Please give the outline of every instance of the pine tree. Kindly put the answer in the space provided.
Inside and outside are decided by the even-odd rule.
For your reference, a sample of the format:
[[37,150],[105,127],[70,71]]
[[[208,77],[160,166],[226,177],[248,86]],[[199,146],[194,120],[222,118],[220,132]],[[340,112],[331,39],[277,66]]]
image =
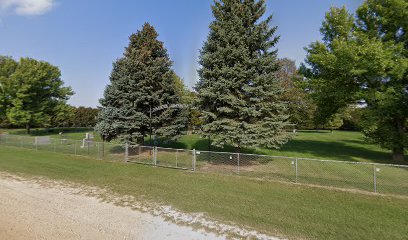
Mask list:
[[264,0],[216,0],[212,8],[215,20],[210,24],[210,33],[200,53],[200,63],[202,67],[199,71],[200,79],[196,86],[199,97],[199,106],[203,112],[204,124],[201,132],[204,137],[212,137],[212,145],[221,146],[228,144],[234,146],[238,151],[243,147],[263,146],[277,148],[287,142],[289,136],[285,129],[288,125],[287,105],[280,100],[282,89],[276,76],[279,66],[277,59],[277,51],[272,49],[280,38],[275,36],[276,27],[270,28],[271,16],[262,21],[260,20],[266,9]]
[[185,120],[180,109],[170,107],[156,110],[159,107],[164,105],[169,106],[180,102],[179,96],[176,93],[174,79],[174,73],[171,69],[172,63],[162,42],[157,39],[158,35],[154,28],[150,24],[146,23],[141,30],[130,36],[130,42],[124,53],[124,56],[116,61],[113,65],[113,69],[110,78],[111,84],[106,87],[104,94],[104,98],[100,100],[102,106],[98,118],[96,129],[104,139],[109,141],[116,138],[123,142],[143,144],[144,137],[149,134],[154,134],[165,137],[173,137],[179,135],[181,130],[185,127]]

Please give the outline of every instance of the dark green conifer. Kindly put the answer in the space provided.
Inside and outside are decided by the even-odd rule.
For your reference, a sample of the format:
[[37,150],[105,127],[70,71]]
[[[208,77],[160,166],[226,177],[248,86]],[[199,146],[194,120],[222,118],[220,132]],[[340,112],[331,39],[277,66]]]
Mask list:
[[182,113],[182,109],[171,107],[156,110],[164,105],[171,106],[180,102],[180,98],[176,93],[174,73],[171,69],[172,63],[162,42],[157,39],[158,35],[154,28],[150,24],[146,23],[141,30],[130,36],[130,42],[124,53],[124,56],[116,61],[113,65],[113,69],[110,78],[111,83],[106,88],[104,94],[104,98],[100,100],[102,106],[98,119],[96,129],[104,139],[109,141],[113,139],[117,138],[124,142],[142,144],[145,136],[150,134],[151,129],[153,134],[164,137],[176,137],[185,126],[186,119]]
[[236,147],[238,151],[243,147],[263,146],[277,148],[287,142],[289,136],[285,128],[288,126],[287,104],[279,100],[282,89],[276,74],[279,69],[277,57],[277,52],[274,48],[279,38],[275,35],[276,27],[270,27],[272,16],[261,19],[265,12],[265,1],[247,0],[216,0],[212,8],[215,20],[210,24],[210,33],[201,51],[200,60],[201,67],[199,74],[200,79],[196,87],[199,97],[199,105],[203,113],[205,123],[202,128],[202,135],[206,137],[210,136],[214,145],[221,146],[228,144]]

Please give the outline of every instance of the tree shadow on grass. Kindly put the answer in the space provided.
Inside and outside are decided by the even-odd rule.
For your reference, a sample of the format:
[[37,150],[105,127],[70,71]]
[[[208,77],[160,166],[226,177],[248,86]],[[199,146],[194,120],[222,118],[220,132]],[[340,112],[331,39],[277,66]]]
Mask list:
[[[271,150],[273,150],[273,155],[277,155],[286,156],[285,152],[290,152],[290,156],[298,157],[314,155],[315,158],[324,159],[331,159],[343,161],[358,161],[362,159],[373,162],[390,164],[393,163],[391,153],[370,148],[372,144],[363,140],[349,140],[329,141],[307,140],[292,139],[279,150],[262,148],[258,149],[245,148],[240,151],[241,153],[258,154],[271,155]],[[209,147],[209,140],[201,138],[195,141],[190,146],[191,149],[195,149],[201,151],[228,152],[234,153],[237,151],[234,147],[227,145],[222,148],[213,146]],[[164,147],[183,149],[187,149],[188,147],[186,143],[172,140],[160,141],[159,146]],[[330,131],[320,131],[315,133],[330,134]]]
[[[46,136],[52,134],[59,134],[60,132],[67,133],[81,133],[92,132],[94,131],[93,128],[43,128],[37,129],[39,128],[33,128],[35,129],[31,129],[30,136]],[[11,134],[20,135],[26,135],[26,130],[24,129],[20,129],[22,130],[15,130],[11,132]]]
[[[324,158],[329,159],[334,158],[338,160],[351,161],[358,161],[354,158],[361,158],[370,160],[374,162],[387,163],[391,163],[391,155],[392,154],[376,150],[369,149],[365,147],[361,146],[353,146],[345,144],[346,141],[327,142],[312,140],[297,140],[292,140],[281,148],[281,151],[288,151],[296,153],[299,153],[299,156],[306,154],[310,154],[318,156],[318,158]],[[353,141],[354,143],[363,144],[362,142],[358,141]]]
[[330,130],[297,130],[297,133],[309,133],[324,134],[332,134]]
[[[175,140],[162,139],[158,139],[157,144],[157,146],[162,147],[181,149],[191,149],[189,150],[195,149],[201,151],[227,152],[235,153],[236,152],[236,148],[232,146],[228,145],[224,146],[223,148],[210,145],[208,139],[201,138],[199,139],[194,141],[192,145],[188,146],[186,143]],[[241,148],[241,153],[256,153],[256,149],[244,148],[242,150]],[[150,142],[149,141],[145,141],[145,146],[151,146]]]
[[[165,148],[184,149],[188,149],[188,147],[185,143],[170,139],[158,138],[160,139],[156,139],[156,146]],[[143,145],[146,146],[154,146],[153,139],[151,143],[149,140],[145,140]]]
[[[392,161],[391,153],[368,148],[371,144],[363,141],[353,140],[347,140],[328,142],[313,140],[302,140],[292,139],[279,150],[262,148],[260,149],[253,149],[245,148],[241,150],[241,153],[258,154],[271,155],[270,150],[274,150],[275,154],[278,151],[278,155],[285,156],[285,152],[291,152],[291,156],[296,156],[301,157],[305,155],[313,155],[320,159],[332,159],[344,161],[359,161],[359,159],[367,159],[368,161],[389,164],[396,163]],[[208,140],[204,139],[201,139],[195,143],[194,142],[193,148],[204,151],[208,151]],[[231,146],[226,146],[222,148],[211,146],[211,151],[226,152],[235,152],[235,148]],[[349,142],[354,144],[354,146],[347,144]]]
[[[200,139],[193,144],[193,149],[194,149],[202,151],[208,151],[223,152],[236,153],[236,148],[230,145],[225,145],[223,148],[214,146],[209,146],[210,144],[208,140],[209,139]],[[248,148],[242,148],[241,150],[240,148],[240,153],[245,153],[252,154],[256,153],[256,149]]]

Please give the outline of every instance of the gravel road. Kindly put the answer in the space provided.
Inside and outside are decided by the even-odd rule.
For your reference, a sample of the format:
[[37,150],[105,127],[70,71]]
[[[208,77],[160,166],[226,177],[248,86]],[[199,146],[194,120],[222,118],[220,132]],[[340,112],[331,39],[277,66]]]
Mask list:
[[60,188],[56,189],[44,187],[34,182],[18,180],[4,177],[0,176],[0,239],[102,239],[161,239],[223,239],[223,237],[208,233],[196,231],[191,227],[181,226],[165,221],[161,217],[133,210],[126,207],[121,207],[108,203],[102,202],[96,198],[70,192]]

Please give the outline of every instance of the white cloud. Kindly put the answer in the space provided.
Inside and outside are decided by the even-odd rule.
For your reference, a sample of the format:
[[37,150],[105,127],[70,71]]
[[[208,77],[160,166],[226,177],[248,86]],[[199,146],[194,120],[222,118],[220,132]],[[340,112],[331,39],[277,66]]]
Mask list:
[[0,10],[5,11],[12,11],[19,15],[40,15],[45,13],[51,10],[55,4],[53,0],[0,0]]

